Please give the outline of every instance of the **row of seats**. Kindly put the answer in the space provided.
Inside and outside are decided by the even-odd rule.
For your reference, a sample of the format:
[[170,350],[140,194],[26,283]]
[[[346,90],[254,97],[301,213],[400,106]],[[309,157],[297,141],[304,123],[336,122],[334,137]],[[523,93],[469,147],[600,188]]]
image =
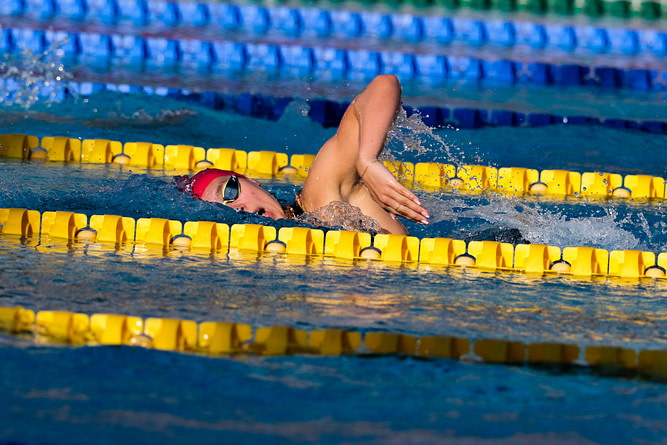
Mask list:
[[188,320],[159,318],[145,318],[114,314],[86,314],[60,311],[34,311],[20,307],[0,307],[0,330],[15,333],[31,333],[39,337],[79,345],[129,345],[166,350],[212,354],[230,354],[247,353],[271,356],[297,354],[339,355],[346,354],[395,354],[481,361],[488,363],[582,365],[606,368],[610,371],[630,370],[645,375],[667,375],[667,350],[642,350],[637,354],[635,350],[613,346],[587,346],[582,357],[580,348],[575,344],[543,342],[527,344],[499,339],[481,339],[473,340],[449,336],[415,336],[401,333],[348,331],[340,329],[330,329],[307,331],[287,326],[260,327],[255,329],[246,324],[227,322],[197,322]]
[[[291,174],[298,178],[305,178],[316,155],[279,153],[272,151],[253,151],[247,152],[230,148],[208,148],[186,145],[163,145],[144,142],[130,142],[124,143],[103,139],[80,140],[75,138],[59,137],[39,137],[21,134],[1,134],[0,139],[0,158],[33,159],[46,159],[52,161],[94,163],[116,163],[152,169],[173,169],[193,171],[211,167],[264,177]],[[514,167],[494,167],[474,165],[456,165],[437,163],[417,163],[385,161],[385,166],[407,187],[420,187],[427,191],[457,191],[469,193],[490,192],[509,195],[547,195],[556,197],[609,198],[620,198],[664,200],[666,192],[665,178],[648,175],[626,175],[604,172],[575,172],[563,170],[542,170]]]
[[[243,70],[296,73],[301,75],[323,73],[334,79],[341,79],[351,76],[370,78],[381,73],[393,73],[405,80],[413,79],[486,81],[503,84],[521,84],[575,86],[601,86],[607,88],[625,88],[637,90],[664,90],[667,79],[661,69],[658,58],[667,55],[667,32],[653,33],[649,40],[644,41],[622,33],[617,40],[627,54],[636,54],[646,44],[650,46],[656,60],[651,61],[651,57],[638,58],[630,68],[623,59],[611,57],[596,58],[571,56],[561,56],[556,64],[546,60],[541,52],[528,59],[513,52],[511,57],[505,58],[492,51],[487,53],[481,52],[472,56],[465,51],[438,46],[422,47],[403,47],[403,51],[397,51],[395,45],[381,46],[372,49],[353,47],[343,44],[324,44],[320,46],[298,41],[283,42],[251,41],[181,39],[156,35],[141,36],[92,32],[67,32],[21,28],[4,28],[0,37],[0,53],[14,53],[28,49],[34,52],[42,52],[57,42],[58,50],[50,53],[82,58],[81,63],[104,62],[116,62],[122,64],[184,65],[213,70]],[[567,31],[559,44],[563,48],[576,46],[577,36]],[[603,47],[611,40],[597,36],[596,40]]]
[[[635,55],[641,53],[663,56],[667,51],[667,35],[662,28],[630,27],[598,23],[584,24],[575,22],[518,20],[508,17],[490,19],[463,15],[420,15],[374,11],[334,10],[315,8],[293,8],[278,6],[215,4],[216,18],[205,23],[213,30],[199,30],[200,34],[245,33],[252,35],[276,34],[294,38],[349,39],[354,38],[391,40],[395,43],[403,42],[446,45],[456,43],[478,47],[489,44],[507,47],[524,46],[536,49],[556,49],[564,51],[586,50],[601,54],[609,52],[628,55]],[[32,33],[16,28],[14,39],[18,47],[38,48],[66,35],[65,30],[73,28],[63,26],[40,33],[39,29]],[[84,33],[80,35],[82,50],[106,57],[108,49],[101,47],[95,50]],[[157,37],[170,35],[172,39],[178,39],[178,33],[169,30],[152,30],[151,35]],[[145,44],[154,47],[158,39],[152,38]],[[120,33],[133,34],[126,29],[118,29]],[[76,40],[75,33],[69,33],[70,40]]]
[[[4,0],[0,8],[0,14],[23,15],[40,19],[66,18],[77,20],[101,21],[108,24],[116,24],[127,20],[141,27],[150,24],[172,27],[181,25],[205,26],[227,20],[227,3],[193,1],[131,0]],[[437,7],[444,7],[451,10],[461,7],[483,10],[496,9],[506,12],[527,11],[536,14],[543,14],[549,12],[565,15],[577,14],[581,13],[596,17],[607,15],[618,18],[640,17],[649,20],[660,19],[664,13],[664,6],[661,1],[599,0],[412,0],[357,0],[356,3],[367,9],[388,9],[367,7],[374,4],[395,8],[406,5],[411,12],[414,8]],[[309,6],[318,3],[312,0],[296,3],[296,7],[305,2]],[[329,0],[330,3],[342,3],[343,0]]]
[[582,278],[605,276],[633,279],[644,278],[664,278],[667,265],[667,254],[633,250],[613,251],[588,247],[560,247],[534,244],[513,244],[490,241],[465,241],[446,238],[418,238],[410,236],[383,234],[372,235],[365,233],[315,229],[303,227],[287,227],[279,228],[254,224],[238,224],[230,226],[224,223],[188,221],[184,224],[179,221],[157,218],[131,218],[114,215],[92,215],[89,219],[86,215],[66,211],[38,212],[32,209],[0,209],[0,234],[26,239],[40,239],[40,246],[57,241],[79,241],[83,245],[95,243],[135,253],[158,249],[167,250],[174,248],[223,253],[235,251],[284,253],[290,255],[305,255],[326,256],[344,259],[371,259],[388,262],[415,263],[434,266],[450,266],[473,267],[485,270],[542,274],[557,273]]

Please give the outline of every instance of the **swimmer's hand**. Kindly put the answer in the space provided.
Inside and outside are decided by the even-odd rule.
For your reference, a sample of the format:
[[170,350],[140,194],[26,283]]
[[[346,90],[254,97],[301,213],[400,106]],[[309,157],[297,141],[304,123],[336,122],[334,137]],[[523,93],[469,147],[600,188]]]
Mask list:
[[428,225],[429,214],[422,206],[418,198],[410,191],[398,182],[391,172],[386,168],[382,162],[378,160],[374,160],[367,164],[361,176],[362,181],[366,184],[371,196],[383,209],[392,214],[398,215],[418,223]]

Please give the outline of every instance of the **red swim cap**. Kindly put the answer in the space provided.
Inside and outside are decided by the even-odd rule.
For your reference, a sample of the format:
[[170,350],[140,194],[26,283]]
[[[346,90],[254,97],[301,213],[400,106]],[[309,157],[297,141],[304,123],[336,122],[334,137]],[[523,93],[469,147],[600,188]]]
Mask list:
[[192,193],[197,197],[201,198],[208,185],[215,179],[222,176],[226,176],[235,175],[242,178],[246,177],[233,171],[210,168],[199,172],[190,179],[190,183],[192,188]]

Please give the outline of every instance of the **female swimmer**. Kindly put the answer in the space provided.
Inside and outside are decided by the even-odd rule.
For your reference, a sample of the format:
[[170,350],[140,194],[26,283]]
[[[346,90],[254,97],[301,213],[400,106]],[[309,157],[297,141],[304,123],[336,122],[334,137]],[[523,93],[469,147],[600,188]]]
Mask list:
[[[295,206],[307,212],[316,210],[335,202],[343,202],[359,208],[363,214],[376,220],[385,233],[407,234],[407,230],[396,217],[397,215],[422,224],[428,224],[429,215],[415,195],[399,183],[378,158],[384,147],[387,134],[401,105],[401,85],[394,75],[382,75],[375,78],[351,103],[344,114],[336,134],[322,146],[309,170],[308,176]],[[222,203],[233,208],[277,219],[286,217],[285,212],[277,200],[256,182],[234,172],[215,169],[207,169],[186,180],[182,188],[205,201]]]

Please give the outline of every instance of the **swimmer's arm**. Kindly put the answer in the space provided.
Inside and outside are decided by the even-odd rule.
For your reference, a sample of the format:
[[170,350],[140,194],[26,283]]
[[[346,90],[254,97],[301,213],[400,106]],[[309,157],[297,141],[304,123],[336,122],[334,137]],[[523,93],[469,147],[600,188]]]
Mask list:
[[[423,223],[429,215],[421,206],[416,197],[398,182],[377,158],[383,149],[387,133],[393,122],[400,105],[400,84],[394,75],[383,75],[375,78],[353,101],[344,114],[336,134],[324,144],[310,168],[309,173],[301,194],[302,202],[306,211],[317,209],[333,201],[343,201],[361,208],[363,213],[374,218],[386,229],[393,233],[405,233],[405,228],[392,217],[396,214]],[[363,175],[364,186],[361,181]]]
[[[359,187],[360,176],[363,171],[358,172],[357,166],[360,156],[360,146],[362,135],[359,118],[359,112],[367,108],[375,101],[377,117],[370,118],[363,121],[367,128],[363,133],[364,146],[368,147],[363,151],[369,153],[363,158],[376,159],[384,146],[384,140],[400,103],[400,86],[395,76],[378,76],[357,96],[347,108],[342,118],[336,134],[322,146],[310,168],[302,194],[306,210],[313,210],[334,201],[341,201],[350,203]],[[387,96],[382,98],[381,92]]]
[[413,221],[427,224],[428,212],[422,207],[418,198],[410,191],[398,182],[378,158],[384,147],[388,131],[393,123],[401,103],[401,86],[396,77],[392,75],[377,76],[362,93],[357,96],[351,105],[358,125],[358,151],[355,162],[356,172],[361,180],[366,184],[372,197],[385,211],[402,216]]

